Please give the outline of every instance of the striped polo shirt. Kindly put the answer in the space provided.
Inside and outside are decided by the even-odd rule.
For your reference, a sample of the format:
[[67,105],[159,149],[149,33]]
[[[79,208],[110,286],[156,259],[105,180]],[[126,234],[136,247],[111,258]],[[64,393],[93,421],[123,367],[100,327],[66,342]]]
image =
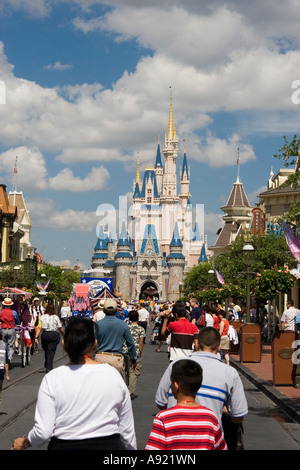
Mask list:
[[[202,384],[196,395],[196,401],[201,405],[214,411],[219,420],[220,426],[222,428],[221,418],[222,418],[223,407],[226,406],[231,417],[244,417],[248,412],[248,407],[243,385],[238,372],[233,367],[222,362],[216,354],[203,351],[197,351],[187,358],[198,362],[202,368],[203,374],[203,379]],[[171,372],[173,363],[171,363],[166,370],[162,377],[157,390],[155,398],[156,405],[160,408],[169,408],[175,406],[177,402],[171,391]]]
[[170,323],[169,324],[166,329],[166,335],[171,334],[170,353],[170,361],[180,358],[187,357],[193,353],[193,346],[194,340],[197,340],[199,331],[196,325],[191,323],[187,318],[179,318],[178,320]]
[[227,450],[227,446],[216,415],[210,410],[201,406],[191,407],[178,405],[167,410],[162,411],[156,415],[153,422],[153,426],[145,450]]

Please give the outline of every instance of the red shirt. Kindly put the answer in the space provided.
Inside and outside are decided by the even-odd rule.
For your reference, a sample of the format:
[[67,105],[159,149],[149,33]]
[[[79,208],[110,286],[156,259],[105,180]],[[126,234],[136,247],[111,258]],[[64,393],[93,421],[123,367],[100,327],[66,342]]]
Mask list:
[[11,329],[14,328],[15,324],[14,323],[14,317],[13,310],[9,309],[3,309],[2,311],[1,309],[0,316],[1,328],[3,329],[7,328]]
[[190,407],[177,405],[166,410],[162,411],[154,418],[153,426],[145,450],[227,450],[227,446],[217,418],[214,412],[202,406]]
[[198,333],[199,335],[198,327],[190,322],[187,318],[179,318],[179,320],[172,322],[167,326],[166,331],[166,335],[171,334],[170,355],[170,361],[180,357],[189,356],[193,351],[193,345],[194,341],[198,339]]

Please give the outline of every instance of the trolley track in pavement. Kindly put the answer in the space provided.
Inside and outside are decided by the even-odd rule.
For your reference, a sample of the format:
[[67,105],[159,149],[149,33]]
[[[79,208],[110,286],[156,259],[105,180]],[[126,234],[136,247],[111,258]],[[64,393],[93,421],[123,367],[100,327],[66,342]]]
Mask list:
[[[0,408],[0,433],[2,433],[32,409],[36,404],[39,385],[44,375],[45,368],[39,359],[39,363],[34,366],[30,365],[17,371],[18,376],[13,378],[10,373],[11,377],[9,381],[5,381],[2,394],[2,404]],[[66,354],[62,353],[54,361],[54,365],[57,366],[66,363]]]

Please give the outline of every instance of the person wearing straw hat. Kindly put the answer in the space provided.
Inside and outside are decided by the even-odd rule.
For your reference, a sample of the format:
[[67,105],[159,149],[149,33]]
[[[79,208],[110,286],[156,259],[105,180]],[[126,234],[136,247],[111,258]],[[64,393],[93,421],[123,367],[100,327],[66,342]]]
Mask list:
[[0,313],[0,318],[2,338],[6,346],[7,358],[7,362],[11,369],[11,361],[13,356],[15,339],[16,334],[15,329],[15,325],[20,323],[17,312],[13,309],[14,303],[11,298],[5,298],[2,303],[2,309]]

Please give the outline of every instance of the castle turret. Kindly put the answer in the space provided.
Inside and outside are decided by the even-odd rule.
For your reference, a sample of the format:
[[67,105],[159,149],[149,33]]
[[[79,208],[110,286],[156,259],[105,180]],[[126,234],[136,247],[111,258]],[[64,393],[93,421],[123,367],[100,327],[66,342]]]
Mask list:
[[178,225],[176,222],[174,229],[173,237],[170,244],[170,252],[167,258],[167,262],[169,269],[169,277],[170,283],[168,300],[174,301],[178,300],[180,296],[179,282],[182,282],[185,265],[185,258],[182,253],[183,245],[179,234]]
[[128,237],[125,222],[123,222],[121,232],[118,239],[117,246],[117,251],[115,257],[116,288],[116,291],[121,294],[123,299],[129,301],[130,299],[130,285],[129,287],[130,271],[131,267],[133,258],[131,251],[131,243]]

